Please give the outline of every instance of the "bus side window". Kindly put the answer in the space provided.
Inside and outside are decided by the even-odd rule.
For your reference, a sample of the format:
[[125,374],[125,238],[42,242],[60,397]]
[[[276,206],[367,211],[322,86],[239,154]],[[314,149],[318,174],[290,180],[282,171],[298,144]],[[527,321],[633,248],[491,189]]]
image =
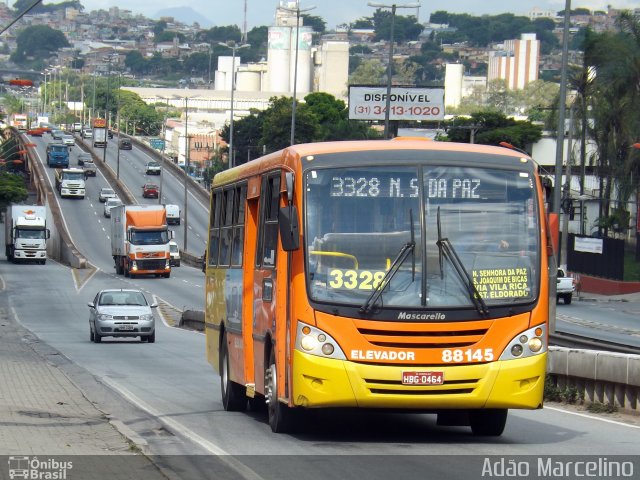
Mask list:
[[234,194],[236,190],[232,187],[224,190],[224,214],[222,220],[222,226],[220,232],[220,247],[219,266],[230,266],[233,226]]
[[261,243],[258,251],[257,264],[263,266],[275,266],[278,235],[278,216],[280,200],[280,171],[267,177],[263,186],[263,193],[262,197],[263,203],[261,223]]
[[209,265],[214,266],[218,265],[218,258],[220,234],[220,222],[222,198],[222,191],[220,190],[214,192],[211,210],[210,229],[210,233],[208,261]]
[[235,206],[233,214],[233,232],[232,249],[231,266],[242,266],[244,235],[245,208],[247,189],[247,185],[243,184],[236,188],[235,201]]

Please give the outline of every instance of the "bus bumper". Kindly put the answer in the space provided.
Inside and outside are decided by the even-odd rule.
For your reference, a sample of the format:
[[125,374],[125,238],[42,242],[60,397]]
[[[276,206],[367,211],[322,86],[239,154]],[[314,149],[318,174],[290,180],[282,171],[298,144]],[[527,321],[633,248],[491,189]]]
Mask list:
[[[473,365],[455,366],[448,365],[424,367],[410,365],[396,366],[362,364],[349,361],[322,358],[295,350],[293,361],[293,405],[311,408],[334,407],[390,408],[431,410],[477,408],[501,408],[534,409],[542,406],[547,356],[545,353],[527,358]],[[402,371],[422,371],[426,370],[444,372],[444,385],[416,386],[402,385]]]

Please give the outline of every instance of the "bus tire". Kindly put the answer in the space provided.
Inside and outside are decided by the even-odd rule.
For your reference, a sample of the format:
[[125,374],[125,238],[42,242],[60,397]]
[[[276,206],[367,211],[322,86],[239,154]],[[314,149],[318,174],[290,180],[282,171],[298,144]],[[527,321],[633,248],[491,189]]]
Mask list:
[[277,372],[275,354],[275,349],[272,349],[270,355],[269,366],[265,371],[265,402],[267,406],[268,418],[271,429],[274,433],[287,433],[292,431],[293,423],[293,411],[286,405],[278,401],[277,394]]
[[222,343],[220,351],[220,366],[221,370],[220,374],[221,382],[221,389],[223,406],[226,411],[242,411],[246,410],[247,399],[243,391],[243,387],[230,379],[230,360],[228,350],[226,333],[222,339]]
[[499,436],[503,433],[506,423],[508,411],[507,409],[482,409],[478,410],[471,410],[469,413],[469,421],[471,429],[474,435],[481,436]]

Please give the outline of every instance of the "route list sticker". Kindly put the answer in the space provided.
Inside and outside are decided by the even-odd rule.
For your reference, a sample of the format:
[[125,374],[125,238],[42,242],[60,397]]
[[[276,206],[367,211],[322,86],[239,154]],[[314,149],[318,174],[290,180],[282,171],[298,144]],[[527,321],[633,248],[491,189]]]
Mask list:
[[527,297],[529,294],[529,272],[527,268],[498,268],[494,269],[481,269],[472,271],[473,282],[476,288],[483,299],[493,299],[516,298]]

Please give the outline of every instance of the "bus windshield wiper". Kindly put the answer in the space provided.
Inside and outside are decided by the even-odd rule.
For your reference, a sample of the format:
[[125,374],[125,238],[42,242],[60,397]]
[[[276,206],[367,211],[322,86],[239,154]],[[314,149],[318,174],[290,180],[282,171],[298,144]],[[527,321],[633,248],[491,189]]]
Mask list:
[[[410,253],[413,253],[415,249],[415,243],[414,228],[412,210],[409,211],[411,230],[411,237],[410,241],[403,244],[396,257],[382,279],[374,289],[359,310],[363,314],[368,313],[378,300],[386,287],[393,278]],[[412,281],[415,281],[415,255],[413,255],[412,274]]]
[[469,273],[460,259],[453,245],[448,238],[443,238],[441,232],[440,206],[437,210],[437,229],[438,239],[436,243],[439,250],[439,260],[441,279],[444,275],[443,262],[444,257],[450,262],[467,291],[470,299],[478,312],[482,315],[488,315],[489,311],[487,306],[482,297],[477,290]]

